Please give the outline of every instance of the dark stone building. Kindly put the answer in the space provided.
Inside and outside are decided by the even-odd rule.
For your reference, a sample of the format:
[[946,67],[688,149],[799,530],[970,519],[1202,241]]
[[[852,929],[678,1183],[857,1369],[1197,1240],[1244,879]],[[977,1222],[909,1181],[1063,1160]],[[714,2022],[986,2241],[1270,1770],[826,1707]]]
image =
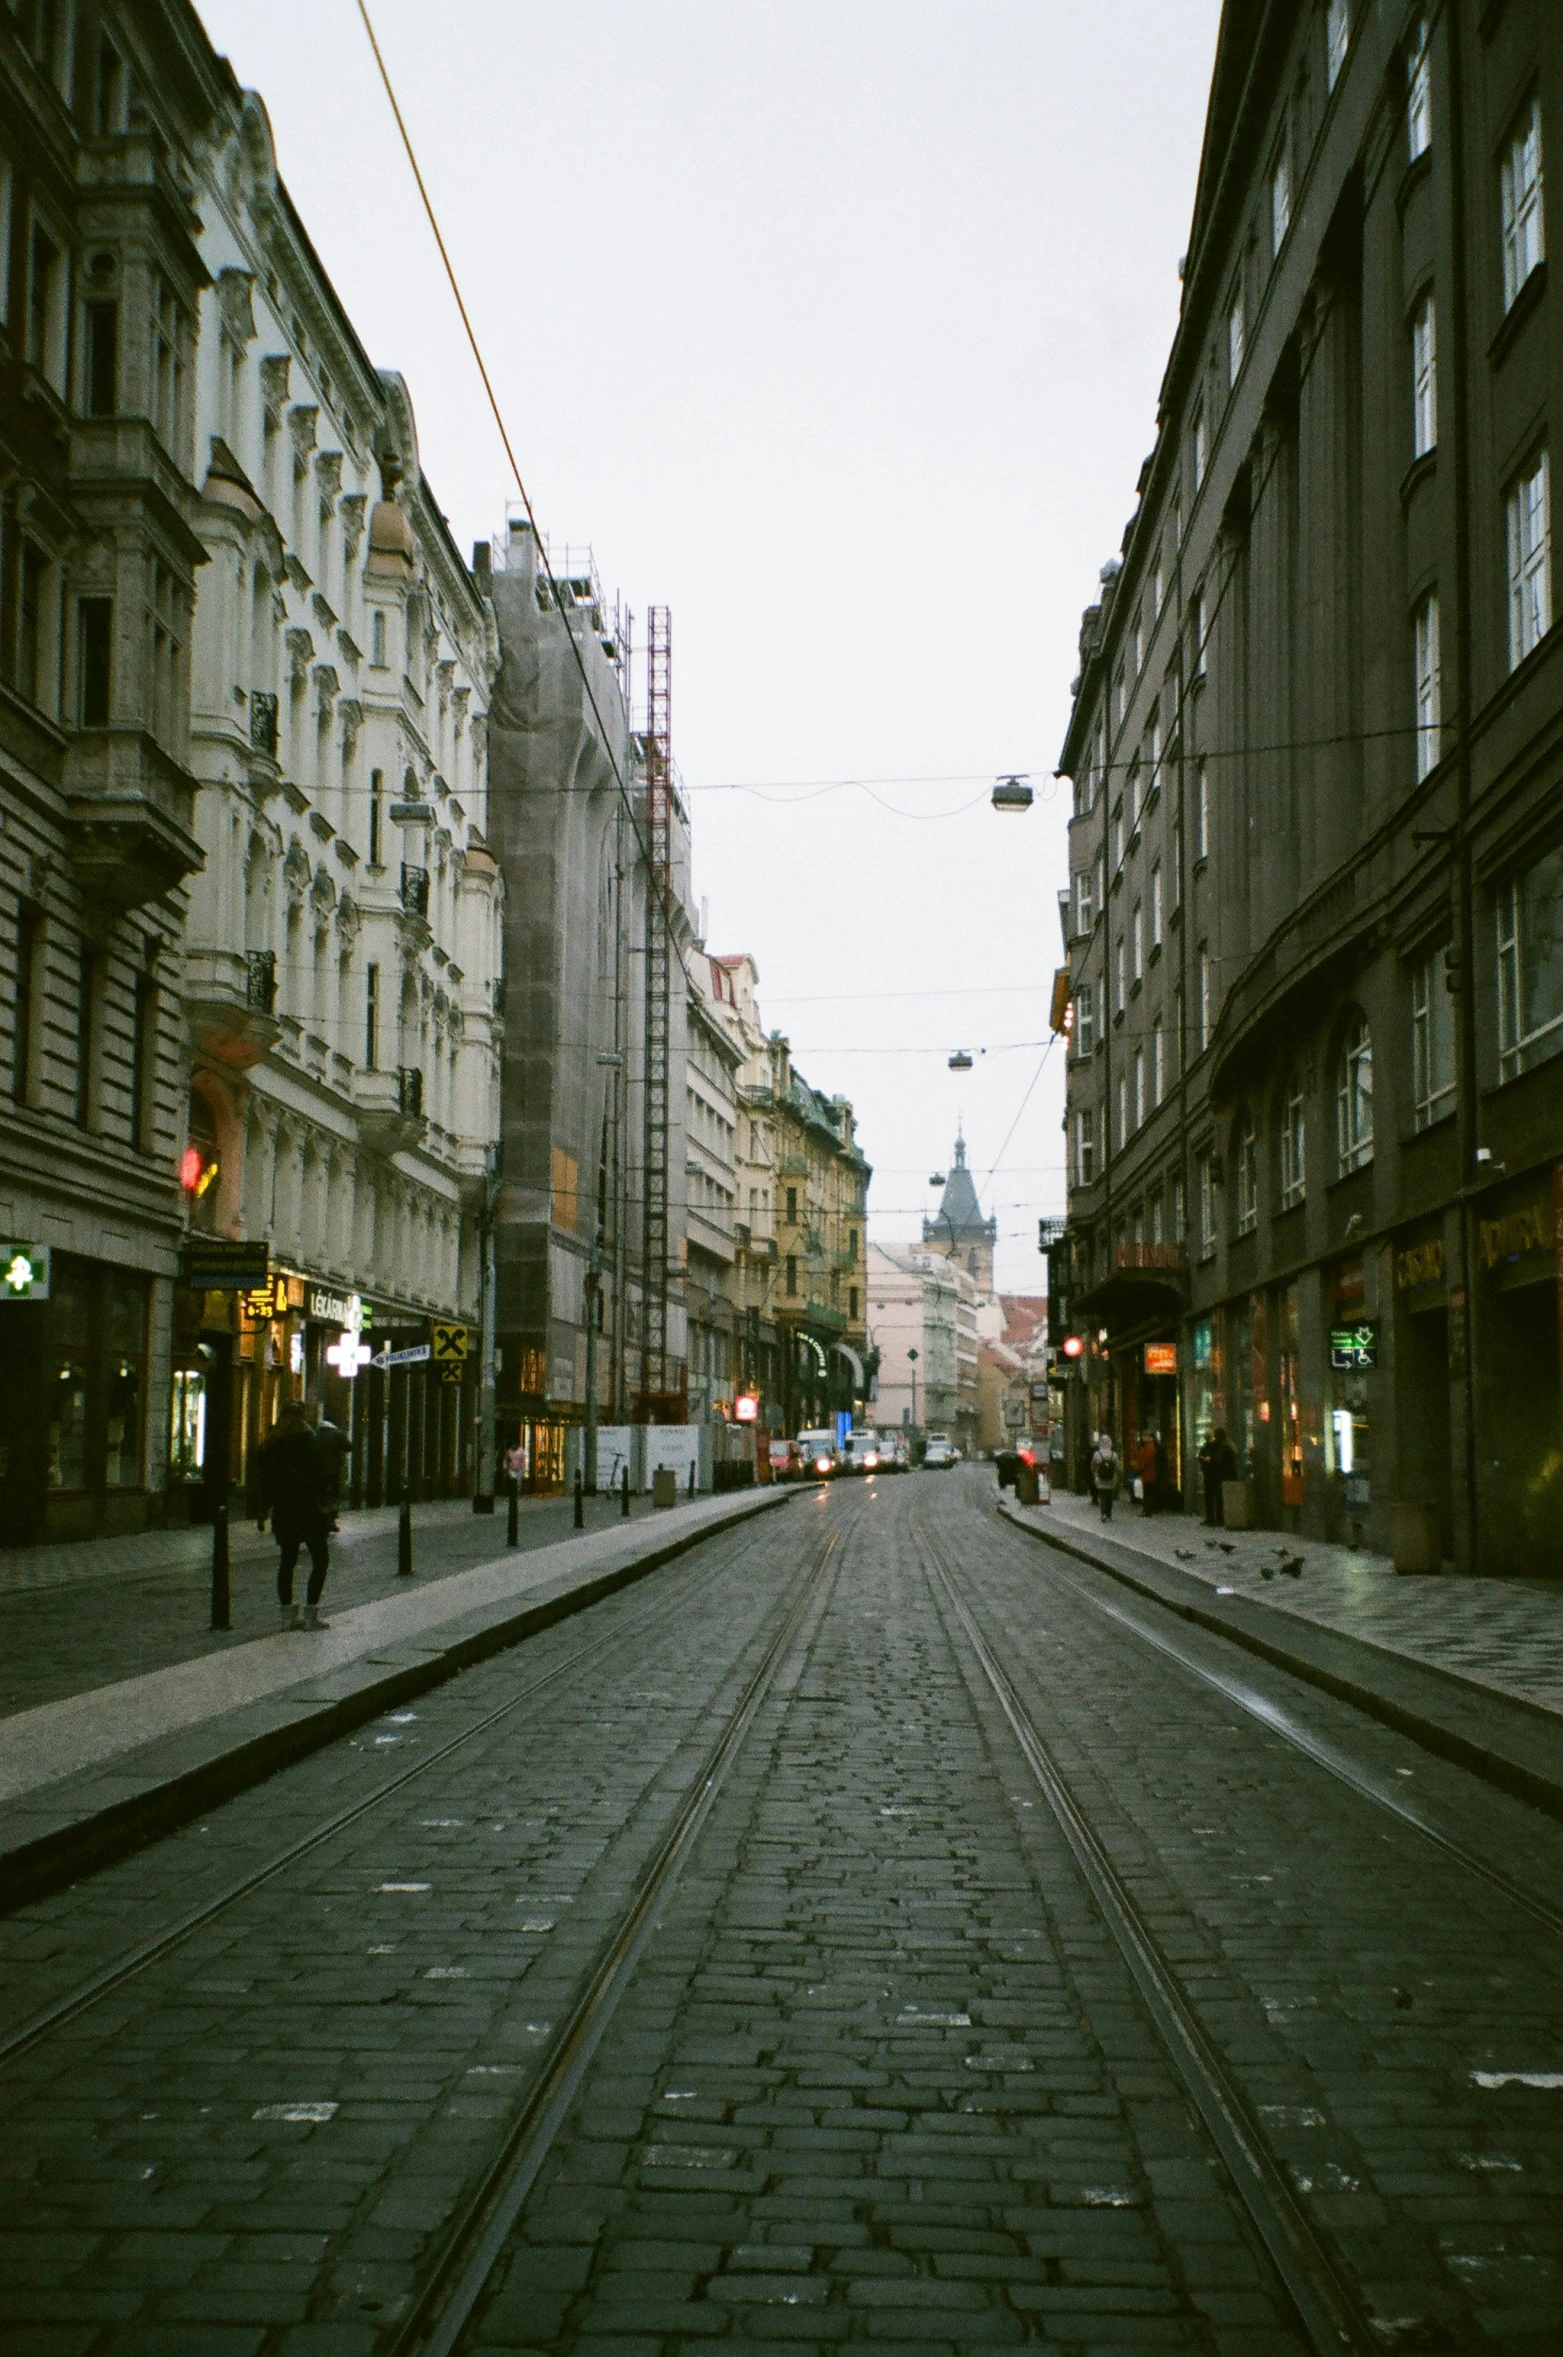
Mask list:
[[1555,629],[1549,494],[1552,403],[1563,402],[1563,323],[1548,284],[1548,168],[1563,151],[1563,18],[1542,0],[1403,9],[1292,4],[1224,9],[1177,335],[1133,518],[1082,626],[1080,678],[1062,765],[1074,781],[1070,888],[1062,909],[1070,965],[1069,1216],[1054,1292],[1089,1345],[1076,1428],[1160,1429],[1189,1503],[1198,1440],[1223,1425],[1240,1456],[1235,1510],[1262,1524],[1485,1571],[1563,1571],[1563,1426],[1558,1379],[1563,1180],[1563,649]]

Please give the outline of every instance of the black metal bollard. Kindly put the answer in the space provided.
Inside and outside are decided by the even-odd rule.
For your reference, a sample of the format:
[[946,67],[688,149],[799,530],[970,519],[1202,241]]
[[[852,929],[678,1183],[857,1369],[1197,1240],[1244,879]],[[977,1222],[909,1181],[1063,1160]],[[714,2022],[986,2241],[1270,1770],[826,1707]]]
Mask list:
[[211,1626],[213,1630],[226,1631],[232,1629],[229,1544],[229,1506],[225,1498],[215,1502],[213,1513],[211,1580]]
[[574,1486],[574,1527],[578,1530],[583,1529],[585,1521],[584,1510],[584,1477],[582,1471],[578,1468],[575,1475]]
[[627,1463],[622,1471],[622,1495],[621,1514],[622,1518],[629,1518],[631,1511],[630,1484],[630,1473]]
[[696,1495],[697,1485],[696,1464],[692,1459],[688,1471],[688,1496],[692,1501]]
[[509,1477],[508,1487],[506,1544],[513,1547],[518,1544],[518,1522],[519,1488],[517,1477],[512,1473]]
[[400,1506],[398,1528],[398,1552],[397,1575],[400,1579],[414,1577],[413,1542],[410,1493],[404,1490]]

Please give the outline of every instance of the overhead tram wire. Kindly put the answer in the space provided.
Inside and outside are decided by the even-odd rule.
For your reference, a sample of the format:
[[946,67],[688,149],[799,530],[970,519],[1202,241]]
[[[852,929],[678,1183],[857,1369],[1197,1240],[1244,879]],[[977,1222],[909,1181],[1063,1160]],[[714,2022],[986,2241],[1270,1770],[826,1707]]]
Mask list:
[[[534,539],[554,612],[565,613],[544,540],[487,366],[468,311],[365,0],[355,0],[371,49],[511,472]],[[576,636],[567,619],[564,634],[598,731],[637,850],[645,865],[649,890],[673,950],[679,947],[673,911],[655,873],[650,846],[642,834],[612,736],[597,701]]]

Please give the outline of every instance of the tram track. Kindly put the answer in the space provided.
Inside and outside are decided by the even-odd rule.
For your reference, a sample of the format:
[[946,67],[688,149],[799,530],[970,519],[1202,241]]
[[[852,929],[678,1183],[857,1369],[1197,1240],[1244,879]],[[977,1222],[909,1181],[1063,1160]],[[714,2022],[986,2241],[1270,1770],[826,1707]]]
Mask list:
[[1382,2346],[1331,2246],[1319,2235],[1258,2125],[1253,2108],[1189,2001],[1176,1967],[1115,1863],[980,1624],[940,1542],[929,1530],[926,1514],[913,1513],[911,1535],[1059,1830],[1093,1903],[1130,1973],[1158,2036],[1200,2119],[1234,2193],[1265,2252],[1299,2329],[1317,2357],[1364,2356]]
[[1525,1886],[1499,1864],[1485,1858],[1365,1768],[1244,1679],[1205,1660],[1175,1631],[1163,1631],[1149,1625],[1136,1609],[1098,1591],[1072,1571],[1054,1563],[1051,1574],[1057,1583],[1243,1712],[1360,1797],[1421,1836],[1451,1860],[1492,1887],[1537,1922],[1563,1936],[1563,1909]]
[[[668,1600],[659,1596],[627,1626],[612,1627],[581,1645],[455,1735],[314,1826],[235,1879],[127,1949],[0,2036],[0,2071],[176,1950],[235,1907],[528,1706],[564,1687],[615,1647],[634,1646],[668,1618]],[[720,1566],[706,1573],[704,1586],[724,1575]]]

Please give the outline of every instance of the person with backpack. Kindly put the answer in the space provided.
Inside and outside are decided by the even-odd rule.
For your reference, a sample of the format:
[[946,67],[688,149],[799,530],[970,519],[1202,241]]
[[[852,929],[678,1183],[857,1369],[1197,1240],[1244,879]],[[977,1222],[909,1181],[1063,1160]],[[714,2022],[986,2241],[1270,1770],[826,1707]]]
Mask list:
[[[255,1462],[255,1505],[258,1527],[264,1529],[268,1516],[279,1547],[277,1590],[282,1630],[324,1630],[331,1625],[320,1617],[319,1606],[329,1567],[329,1532],[334,1520],[333,1495],[338,1472],[312,1427],[303,1401],[289,1401],[283,1405],[271,1434],[257,1452]],[[293,1599],[293,1580],[301,1549],[308,1548],[311,1567],[303,1613]]]

